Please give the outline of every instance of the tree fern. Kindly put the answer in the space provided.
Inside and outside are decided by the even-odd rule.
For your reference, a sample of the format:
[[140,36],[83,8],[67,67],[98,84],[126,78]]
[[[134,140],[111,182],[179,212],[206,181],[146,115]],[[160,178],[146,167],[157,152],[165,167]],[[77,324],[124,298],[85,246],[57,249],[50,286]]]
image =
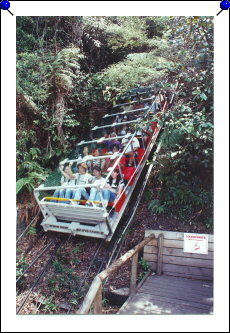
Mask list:
[[24,186],[31,182],[32,180],[31,178],[27,177],[28,178],[23,178],[19,179],[16,183],[16,194],[18,194]]
[[54,112],[54,123],[56,126],[58,134],[62,144],[66,143],[65,142],[65,138],[63,130],[63,126],[64,118],[66,112],[68,108],[66,104],[66,97],[68,93],[70,93],[74,86],[74,83],[78,78],[77,74],[81,71],[80,70],[79,60],[85,57],[79,52],[81,51],[77,48],[72,47],[61,50],[57,55],[57,57],[53,64],[53,70],[50,76],[50,100],[52,101]]

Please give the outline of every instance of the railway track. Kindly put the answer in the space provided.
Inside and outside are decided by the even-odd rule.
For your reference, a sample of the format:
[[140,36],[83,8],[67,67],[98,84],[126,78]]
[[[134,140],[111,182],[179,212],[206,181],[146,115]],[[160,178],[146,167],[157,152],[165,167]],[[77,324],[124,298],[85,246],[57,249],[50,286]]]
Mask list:
[[25,236],[27,231],[28,231],[34,221],[35,221],[39,214],[39,211],[32,220],[27,226],[17,239],[16,241],[16,245],[22,238],[23,240],[23,236]]
[[[62,246],[70,239],[71,235],[64,237],[59,242],[57,241],[53,250],[49,257],[44,266],[39,272],[34,279],[35,280],[31,287],[30,287],[23,300],[17,309],[16,312],[18,314],[22,311],[31,293],[38,284],[42,277],[44,277],[48,267],[54,258],[57,252],[61,246]],[[33,263],[31,263],[30,268],[31,268],[41,255],[41,254],[33,260]],[[47,248],[51,246],[54,242],[55,241],[53,241],[48,244],[48,245],[44,250],[42,254],[47,250]],[[23,274],[24,276],[25,272],[25,270]],[[22,277],[21,275],[20,279]]]
[[[122,223],[122,227],[118,228],[105,253],[103,259],[101,260],[101,264],[95,275],[99,274],[102,270],[109,266],[111,263],[117,259],[122,249],[125,240],[131,226],[137,209],[148,181],[153,165],[146,166],[146,167],[142,177],[139,180],[139,184],[140,190],[137,198],[134,196],[133,200],[130,200],[135,202],[131,213],[128,218],[125,219],[125,223]],[[78,290],[79,295],[82,289],[87,278],[88,274],[90,270],[93,265],[94,261],[98,254],[99,250],[104,243],[103,239],[95,253],[88,270],[84,277],[84,278]],[[159,144],[155,153],[158,153],[160,149],[160,145]],[[70,313],[73,307],[71,305],[68,311],[68,315]],[[120,235],[116,238],[117,233]]]
[[49,244],[45,246],[39,254],[39,255],[35,257],[36,258],[32,260],[32,261],[18,278],[16,281],[16,285],[21,279],[28,271],[37,261],[45,252],[46,251],[48,250],[55,241],[53,239]]
[[[18,278],[15,283],[18,284],[25,274],[27,274],[30,270],[44,255],[48,250],[52,249],[48,259],[43,267],[36,275],[33,279],[34,281],[28,290],[26,294],[16,311],[17,314],[20,314],[23,310],[24,307],[28,301],[29,297],[34,289],[36,288],[44,277],[47,271],[49,266],[53,261],[57,253],[57,251],[64,247],[64,244],[68,242],[73,235],[69,235],[59,241],[61,239],[55,240],[56,239],[51,240],[31,262],[29,265]],[[79,286],[77,289],[77,294],[80,296],[87,280],[89,278],[90,274],[98,265],[98,259],[100,250],[104,251],[105,240],[103,238],[95,250],[92,258],[88,266],[87,271],[83,277]],[[72,310],[72,304],[69,307],[68,313]],[[41,302],[38,308],[37,307],[36,313],[37,313],[42,303]],[[76,242],[75,246],[78,244]]]

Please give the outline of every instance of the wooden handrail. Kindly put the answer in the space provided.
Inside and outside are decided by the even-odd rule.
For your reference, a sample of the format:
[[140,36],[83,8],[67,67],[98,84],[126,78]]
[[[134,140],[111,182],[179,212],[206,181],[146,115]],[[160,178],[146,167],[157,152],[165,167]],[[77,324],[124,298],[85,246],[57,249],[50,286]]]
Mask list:
[[134,292],[136,285],[137,261],[138,256],[138,252],[148,243],[155,238],[155,234],[151,234],[145,239],[143,241],[127,252],[112,264],[106,269],[100,273],[95,277],[87,294],[85,297],[83,302],[80,308],[77,312],[79,314],[86,314],[89,312],[92,305],[94,302],[94,313],[101,313],[102,307],[101,303],[102,297],[102,283],[106,278],[117,270],[122,266],[130,259],[134,257],[132,264],[132,271],[130,289],[130,293]]

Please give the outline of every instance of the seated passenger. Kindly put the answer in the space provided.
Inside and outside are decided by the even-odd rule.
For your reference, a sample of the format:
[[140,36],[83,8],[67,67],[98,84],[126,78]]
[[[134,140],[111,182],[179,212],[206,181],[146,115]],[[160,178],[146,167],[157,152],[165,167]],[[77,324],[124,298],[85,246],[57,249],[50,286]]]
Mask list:
[[[103,137],[104,138],[99,139],[98,142],[99,143],[103,142],[103,144],[106,144],[108,148],[108,152],[109,150],[110,152],[111,140],[102,140],[105,138]],[[107,138],[110,138],[118,136],[115,134],[117,133],[113,133],[113,131],[110,131],[108,135],[109,136],[104,137]]]
[[117,135],[116,131],[116,127],[112,127],[109,134],[109,137],[116,137]]
[[109,136],[108,132],[106,131],[104,131],[103,136],[104,138],[108,138]]
[[123,118],[122,122],[126,122],[130,120],[129,119],[127,115],[126,114]]
[[133,109],[133,105],[131,104],[123,106],[120,108],[124,111],[131,111]]
[[144,110],[144,116],[146,116],[150,111],[151,103],[150,102],[145,104],[144,105],[145,110],[144,108],[143,112]]
[[114,123],[118,123],[122,122],[123,118],[123,116],[121,115],[117,115],[115,118]]
[[[88,161],[90,162],[90,166],[89,169],[91,173],[93,171],[93,167],[96,166],[101,167],[102,163],[103,165],[104,159],[95,159]],[[101,156],[101,150],[100,148],[96,148],[93,154],[94,157],[98,157]]]
[[162,94],[158,94],[155,99],[153,103],[152,104],[150,111],[152,111],[154,113],[161,110],[162,106],[163,101],[164,103],[164,98]]
[[127,125],[125,123],[120,130],[118,134],[120,135],[118,136],[125,136],[126,134],[127,129]]
[[83,157],[90,155],[89,154],[89,150],[88,146],[84,146],[83,149]]
[[107,181],[102,192],[105,207],[107,207],[107,206],[109,202],[113,202],[116,203],[116,202],[124,188],[124,183],[120,176],[119,171],[118,169],[114,169],[114,170],[111,175]]
[[148,108],[147,109],[150,107],[151,103],[147,102],[149,103],[144,103],[144,108]]
[[84,187],[92,176],[88,173],[87,172],[87,165],[84,163],[78,163],[77,168],[78,166],[78,174],[77,172],[74,176],[75,178],[74,185],[83,185],[83,187],[75,189],[68,189],[66,192],[65,197],[69,199],[73,199],[78,200],[80,201],[76,202],[77,206],[80,202],[81,196],[82,196],[87,200],[89,196],[89,195]]
[[132,141],[128,146],[128,148],[126,148],[126,146],[131,139],[132,134],[134,133],[133,129],[130,129],[130,127],[127,131],[127,135],[122,140],[122,145],[125,151],[125,154],[128,158],[129,156],[128,166],[132,166],[134,161],[134,158],[137,157],[137,151],[140,146],[139,140],[135,137],[133,137]]
[[[98,186],[102,184],[105,179],[101,174],[102,174],[102,171],[100,167],[98,166],[94,166],[93,169],[93,176],[89,179],[89,183]],[[87,202],[86,203],[87,206],[95,206],[94,201],[101,201],[101,198],[99,192],[97,188],[91,188],[90,190],[90,194]]]
[[86,164],[88,169],[89,167],[90,169],[91,164],[91,161],[86,159],[89,159],[87,158],[92,156],[89,152],[88,146],[84,146],[83,151],[83,155],[82,159]]
[[[72,185],[73,185],[75,180],[75,176],[72,172],[71,167],[71,163],[65,165],[64,166],[62,165],[59,166],[59,170],[60,170],[62,174],[61,181],[61,186]],[[53,197],[58,198],[65,198],[66,189],[58,189],[54,191]],[[53,202],[55,202],[54,200]],[[59,202],[58,200],[57,202]],[[68,189],[67,190],[68,192]]]
[[[102,171],[107,172],[109,171],[109,167],[110,168],[115,164],[116,160],[117,159],[106,158],[103,162],[101,166]],[[112,153],[114,154],[118,152],[119,152],[119,146],[117,144],[113,144],[112,149]],[[122,157],[119,164],[122,170],[125,166],[125,159],[126,158]]]
[[144,126],[142,129],[142,136],[144,143],[144,148],[146,148],[153,133],[153,131],[151,127],[152,126]]
[[146,146],[145,143],[144,135],[143,130],[142,128],[137,128],[136,133],[136,135],[138,139],[140,146],[141,147]]
[[115,138],[112,140],[107,141],[108,149],[109,152],[113,151],[112,150],[112,146],[115,144],[119,146],[119,149],[121,149],[121,145],[120,141],[116,139],[117,135],[115,132],[111,132],[109,136],[111,138]]

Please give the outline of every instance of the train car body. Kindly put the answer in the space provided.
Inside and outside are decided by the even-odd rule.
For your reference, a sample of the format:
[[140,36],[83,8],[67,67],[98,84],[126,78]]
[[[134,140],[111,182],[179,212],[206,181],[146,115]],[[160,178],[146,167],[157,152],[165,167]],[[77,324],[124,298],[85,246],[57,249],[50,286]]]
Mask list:
[[[143,169],[156,141],[161,128],[159,123],[154,122],[152,125],[152,132],[146,145],[138,149],[138,156],[134,161],[134,166],[126,166],[121,170],[120,165],[120,161],[125,158],[127,148],[132,144],[134,136],[137,136],[136,132],[129,136],[129,141],[123,151],[109,156],[104,149],[104,155],[96,158],[101,159],[110,158],[115,160],[113,167],[107,173],[103,184],[97,187],[91,183],[83,186],[88,190],[95,186],[100,194],[100,205],[86,206],[86,200],[80,200],[80,204],[75,205],[77,200],[72,199],[56,198],[52,196],[54,191],[58,189],[75,189],[83,185],[69,186],[46,186],[43,184],[34,190],[35,197],[39,205],[44,218],[41,224],[45,231],[52,231],[71,234],[97,238],[103,238],[110,241],[121,219],[134,191]],[[105,183],[115,168],[119,168],[121,176],[125,184],[123,191],[117,199],[115,203],[109,203],[108,207],[104,207],[103,198],[101,192]],[[138,123],[148,115],[151,111],[153,105],[155,102],[155,96],[153,101],[151,98],[145,99],[151,102],[149,106],[145,108],[141,100],[135,109],[126,111],[119,109],[124,106],[132,105],[132,102],[117,105],[113,108],[119,112],[108,114],[103,117],[106,121],[119,114],[126,115],[134,115],[140,110],[141,116],[127,122],[127,124],[131,124]],[[97,138],[90,141],[83,141],[78,144],[78,148],[93,142],[98,144],[103,142],[103,138]],[[116,126],[117,122],[112,124],[99,127],[97,126],[92,129],[94,133],[98,130]],[[166,98],[161,105],[161,112],[165,111],[167,104]],[[74,162],[79,161],[79,155],[78,158],[69,161]],[[87,160],[92,159],[96,157],[89,157]],[[122,136],[116,138],[124,138]]]

